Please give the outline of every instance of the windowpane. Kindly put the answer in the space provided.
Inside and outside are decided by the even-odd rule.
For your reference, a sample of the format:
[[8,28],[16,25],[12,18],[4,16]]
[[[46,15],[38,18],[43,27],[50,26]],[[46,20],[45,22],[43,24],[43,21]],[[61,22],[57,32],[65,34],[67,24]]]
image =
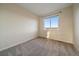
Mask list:
[[51,17],[51,28],[57,28],[59,25],[59,16],[55,16]]
[[44,20],[44,28],[50,28],[50,19],[48,18]]
[[59,27],[59,16],[54,16],[44,19],[44,28],[55,28]]

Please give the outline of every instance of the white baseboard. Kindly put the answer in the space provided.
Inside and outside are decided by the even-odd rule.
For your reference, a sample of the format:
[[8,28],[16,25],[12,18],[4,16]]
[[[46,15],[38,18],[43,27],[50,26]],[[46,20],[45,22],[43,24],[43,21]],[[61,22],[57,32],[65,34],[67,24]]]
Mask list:
[[37,36],[31,36],[33,37],[29,38],[26,40],[19,42],[18,42],[15,44],[8,46],[4,48],[0,49],[0,51],[3,51],[7,49],[18,45],[29,41],[33,39],[37,38]]

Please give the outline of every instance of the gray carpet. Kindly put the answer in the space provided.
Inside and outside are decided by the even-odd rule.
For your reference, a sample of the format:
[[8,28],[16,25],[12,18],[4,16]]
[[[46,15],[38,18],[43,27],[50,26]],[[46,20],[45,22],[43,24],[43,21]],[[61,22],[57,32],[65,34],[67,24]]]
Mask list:
[[50,40],[49,38],[49,40],[42,38],[36,38],[38,39],[34,39],[25,43],[21,44],[11,48],[5,50],[1,52],[0,51],[0,56],[78,56],[79,54],[79,52],[76,50],[75,49],[73,45],[71,44],[60,42],[54,40]]

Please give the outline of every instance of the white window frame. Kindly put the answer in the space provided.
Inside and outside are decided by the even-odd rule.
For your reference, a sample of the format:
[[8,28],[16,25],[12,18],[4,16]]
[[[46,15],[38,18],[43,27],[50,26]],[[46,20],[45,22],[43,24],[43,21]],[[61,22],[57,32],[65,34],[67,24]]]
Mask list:
[[[58,15],[54,15],[52,16],[51,16],[43,18],[43,28],[46,29],[59,29],[60,25],[60,16]],[[50,28],[45,28],[44,25],[44,20],[47,18],[54,17],[55,16],[59,16],[58,27],[53,28],[55,27],[51,28],[51,19],[50,22]]]

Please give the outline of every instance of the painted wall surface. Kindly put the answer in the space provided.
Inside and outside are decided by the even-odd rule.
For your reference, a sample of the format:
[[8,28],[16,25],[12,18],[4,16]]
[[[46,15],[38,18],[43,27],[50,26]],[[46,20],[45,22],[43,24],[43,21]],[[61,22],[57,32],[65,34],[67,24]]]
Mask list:
[[73,13],[72,8],[73,10],[72,6],[68,7],[67,7],[61,10],[63,12],[58,14],[60,17],[59,24],[59,28],[52,29],[46,30],[45,30],[43,26],[43,18],[40,18],[40,30],[39,35],[42,37],[49,38],[47,39],[52,39],[65,42],[72,43],[73,45]]
[[79,4],[74,4],[73,6],[74,18],[74,40],[75,46],[79,51]]
[[19,6],[18,6],[15,4],[0,4],[0,51],[7,48],[14,46],[23,42],[25,42],[38,36],[38,17],[32,14],[28,11]]

